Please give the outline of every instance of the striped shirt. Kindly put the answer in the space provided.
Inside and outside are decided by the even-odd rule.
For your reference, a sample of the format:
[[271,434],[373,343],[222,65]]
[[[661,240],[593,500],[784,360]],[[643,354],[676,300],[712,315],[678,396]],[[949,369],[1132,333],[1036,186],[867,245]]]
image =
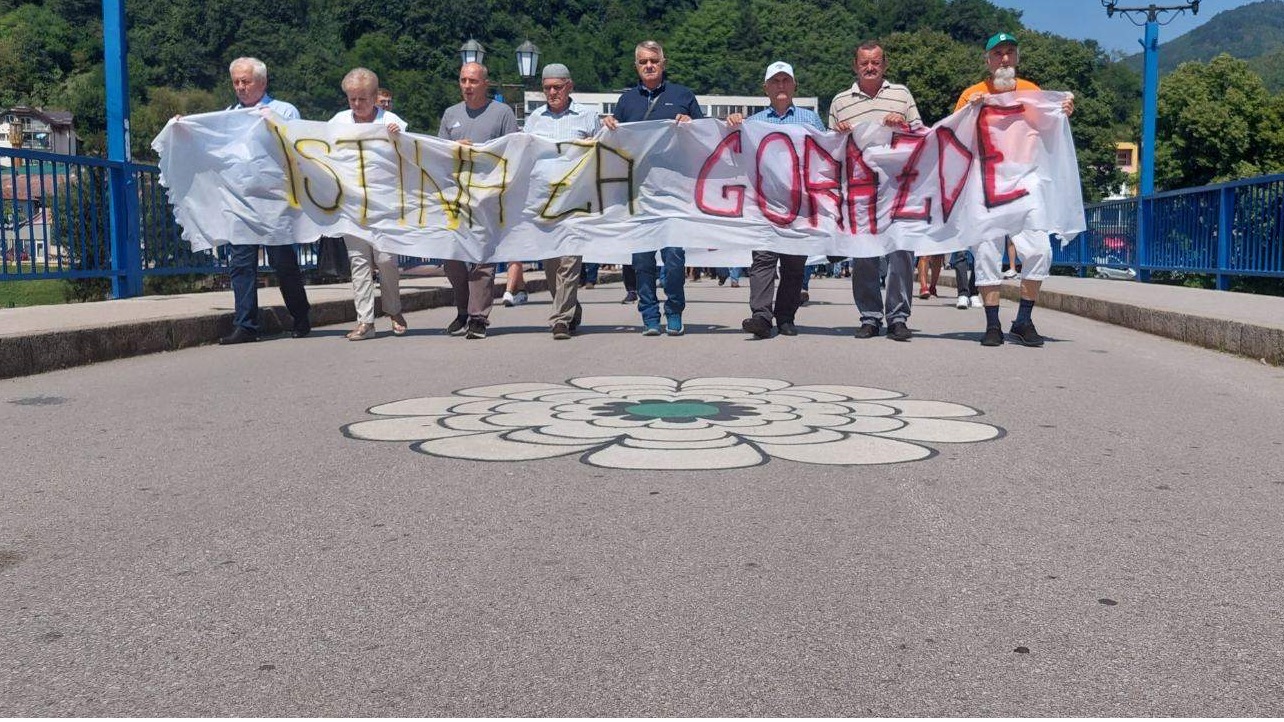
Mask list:
[[523,130],[528,133],[558,142],[590,138],[596,135],[601,126],[601,122],[596,112],[572,100],[562,113],[556,115],[550,111],[547,104],[539,107],[527,117]]
[[812,110],[791,105],[783,115],[776,113],[775,109],[771,107],[753,114],[746,119],[784,125],[807,125],[822,131],[826,129],[819,115]]
[[882,86],[873,97],[862,92],[857,81],[850,89],[835,96],[831,104],[829,114],[829,124],[832,129],[843,122],[853,126],[860,123],[882,123],[887,113],[897,113],[903,115],[910,126],[914,127],[922,125],[921,117],[912,94],[904,85],[894,84],[884,80]]

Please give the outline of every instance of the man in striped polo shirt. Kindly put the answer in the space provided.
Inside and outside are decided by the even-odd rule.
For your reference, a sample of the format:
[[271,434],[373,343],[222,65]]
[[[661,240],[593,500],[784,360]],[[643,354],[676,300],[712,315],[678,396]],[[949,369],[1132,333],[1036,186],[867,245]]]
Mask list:
[[[891,83],[884,79],[887,65],[883,49],[876,42],[865,42],[856,49],[853,65],[857,80],[850,89],[837,94],[830,105],[829,124],[832,130],[846,132],[857,124],[873,122],[907,129],[921,127],[922,121],[913,96],[905,86]],[[888,325],[887,337],[896,341],[909,341],[912,335],[907,325],[911,307],[913,276],[913,252],[900,249],[887,254],[888,266],[885,301],[879,289],[879,261],[877,257],[855,259],[851,277],[854,300],[861,317],[861,324],[855,334],[857,338],[870,338],[878,335],[884,319]]]

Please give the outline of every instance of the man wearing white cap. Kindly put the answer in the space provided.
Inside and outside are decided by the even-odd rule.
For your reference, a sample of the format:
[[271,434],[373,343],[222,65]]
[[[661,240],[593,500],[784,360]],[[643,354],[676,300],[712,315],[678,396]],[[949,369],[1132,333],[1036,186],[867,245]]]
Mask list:
[[[859,123],[873,122],[895,127],[912,128],[920,127],[922,123],[914,98],[906,86],[887,82],[884,77],[888,66],[882,47],[875,42],[865,42],[856,49],[852,66],[858,78],[851,88],[836,95],[830,106],[829,121],[831,129],[844,133]],[[911,310],[914,262],[911,250],[897,250],[887,254],[888,264],[885,299],[879,288],[879,261],[877,257],[855,259],[852,271],[853,297],[859,313],[861,324],[855,334],[856,338],[870,338],[878,335],[883,320],[887,321],[887,337],[896,341],[909,341],[912,335],[907,323]]]
[[[602,124],[596,112],[573,101],[570,96],[574,88],[570,72],[563,63],[546,64],[542,72],[542,87],[547,103],[533,111],[526,120],[523,131],[557,142],[594,138]],[[544,261],[544,269],[553,298],[553,307],[550,319],[554,339],[561,340],[571,339],[581,320],[581,308],[577,298],[577,291],[582,259],[578,256],[563,256]]]
[[[761,339],[770,338],[774,320],[779,335],[794,337],[797,333],[794,321],[796,312],[800,304],[803,280],[807,256],[755,250],[750,271],[750,305],[752,315],[741,323],[743,330]],[[765,72],[764,89],[771,106],[750,116],[747,120],[784,125],[805,125],[824,132],[825,127],[820,117],[812,110],[795,106],[793,102],[797,88],[793,68],[789,63],[777,61],[770,64]],[[735,127],[746,120],[743,115],[736,113],[727,117],[728,124]],[[778,267],[780,280],[779,289],[774,288]]]
[[[1038,298],[1042,281],[1049,275],[1052,252],[1049,234],[1026,231],[1014,234],[1011,238],[1022,261],[1020,299],[1017,315],[1008,334],[1012,340],[1025,346],[1040,347],[1045,343],[1030,318]],[[1014,91],[1039,91],[1039,86],[1027,80],[1015,77],[1020,58],[1016,36],[1001,32],[991,37],[986,44],[985,58],[988,72],[987,79],[962,91],[956,105],[955,112],[970,104],[982,103],[990,95]],[[1003,237],[980,242],[973,250],[976,261],[976,285],[980,290],[987,321],[981,344],[985,346],[998,346],[1005,342],[999,318],[1000,287],[1003,279],[1000,271],[1005,242]],[[1074,95],[1069,95],[1061,104],[1061,111],[1068,117],[1074,113]]]

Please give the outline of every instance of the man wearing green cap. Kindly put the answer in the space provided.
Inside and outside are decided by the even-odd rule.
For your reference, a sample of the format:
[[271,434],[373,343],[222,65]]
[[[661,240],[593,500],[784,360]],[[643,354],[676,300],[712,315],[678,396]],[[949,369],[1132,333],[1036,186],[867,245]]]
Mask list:
[[[1015,342],[1034,347],[1042,346],[1044,341],[1031,320],[1032,311],[1037,301],[1042,281],[1049,275],[1052,252],[1049,234],[1028,231],[1015,234],[1011,238],[1022,260],[1020,303],[1017,315],[1008,335]],[[1020,58],[1017,38],[1009,33],[997,33],[987,41],[985,56],[989,77],[963,91],[956,104],[955,113],[970,104],[980,103],[992,95],[1015,91],[1040,91],[1039,86],[1016,75]],[[1002,281],[1001,269],[1005,238],[983,240],[973,249],[976,262],[976,284],[981,293],[987,324],[981,343],[985,346],[997,346],[1005,343],[999,316],[1000,288]],[[1074,97],[1068,93],[1061,110],[1069,117],[1074,111]]]

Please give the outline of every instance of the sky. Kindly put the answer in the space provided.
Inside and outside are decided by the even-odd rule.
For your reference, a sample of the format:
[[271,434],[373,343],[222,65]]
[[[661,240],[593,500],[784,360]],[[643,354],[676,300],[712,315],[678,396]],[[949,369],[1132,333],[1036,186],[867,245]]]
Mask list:
[[[1023,21],[1026,27],[1075,39],[1094,39],[1108,52],[1118,50],[1130,55],[1141,50],[1140,40],[1144,34],[1144,27],[1137,26],[1117,13],[1108,19],[1101,0],[992,0],[996,5],[1021,10]],[[1198,15],[1193,16],[1187,11],[1167,25],[1160,25],[1159,40],[1161,45],[1205,23],[1219,13],[1252,2],[1256,0],[1201,0]],[[1118,7],[1145,7],[1152,4],[1152,0],[1117,0]],[[1161,6],[1173,6],[1185,4],[1184,0],[1153,0],[1154,4]]]

